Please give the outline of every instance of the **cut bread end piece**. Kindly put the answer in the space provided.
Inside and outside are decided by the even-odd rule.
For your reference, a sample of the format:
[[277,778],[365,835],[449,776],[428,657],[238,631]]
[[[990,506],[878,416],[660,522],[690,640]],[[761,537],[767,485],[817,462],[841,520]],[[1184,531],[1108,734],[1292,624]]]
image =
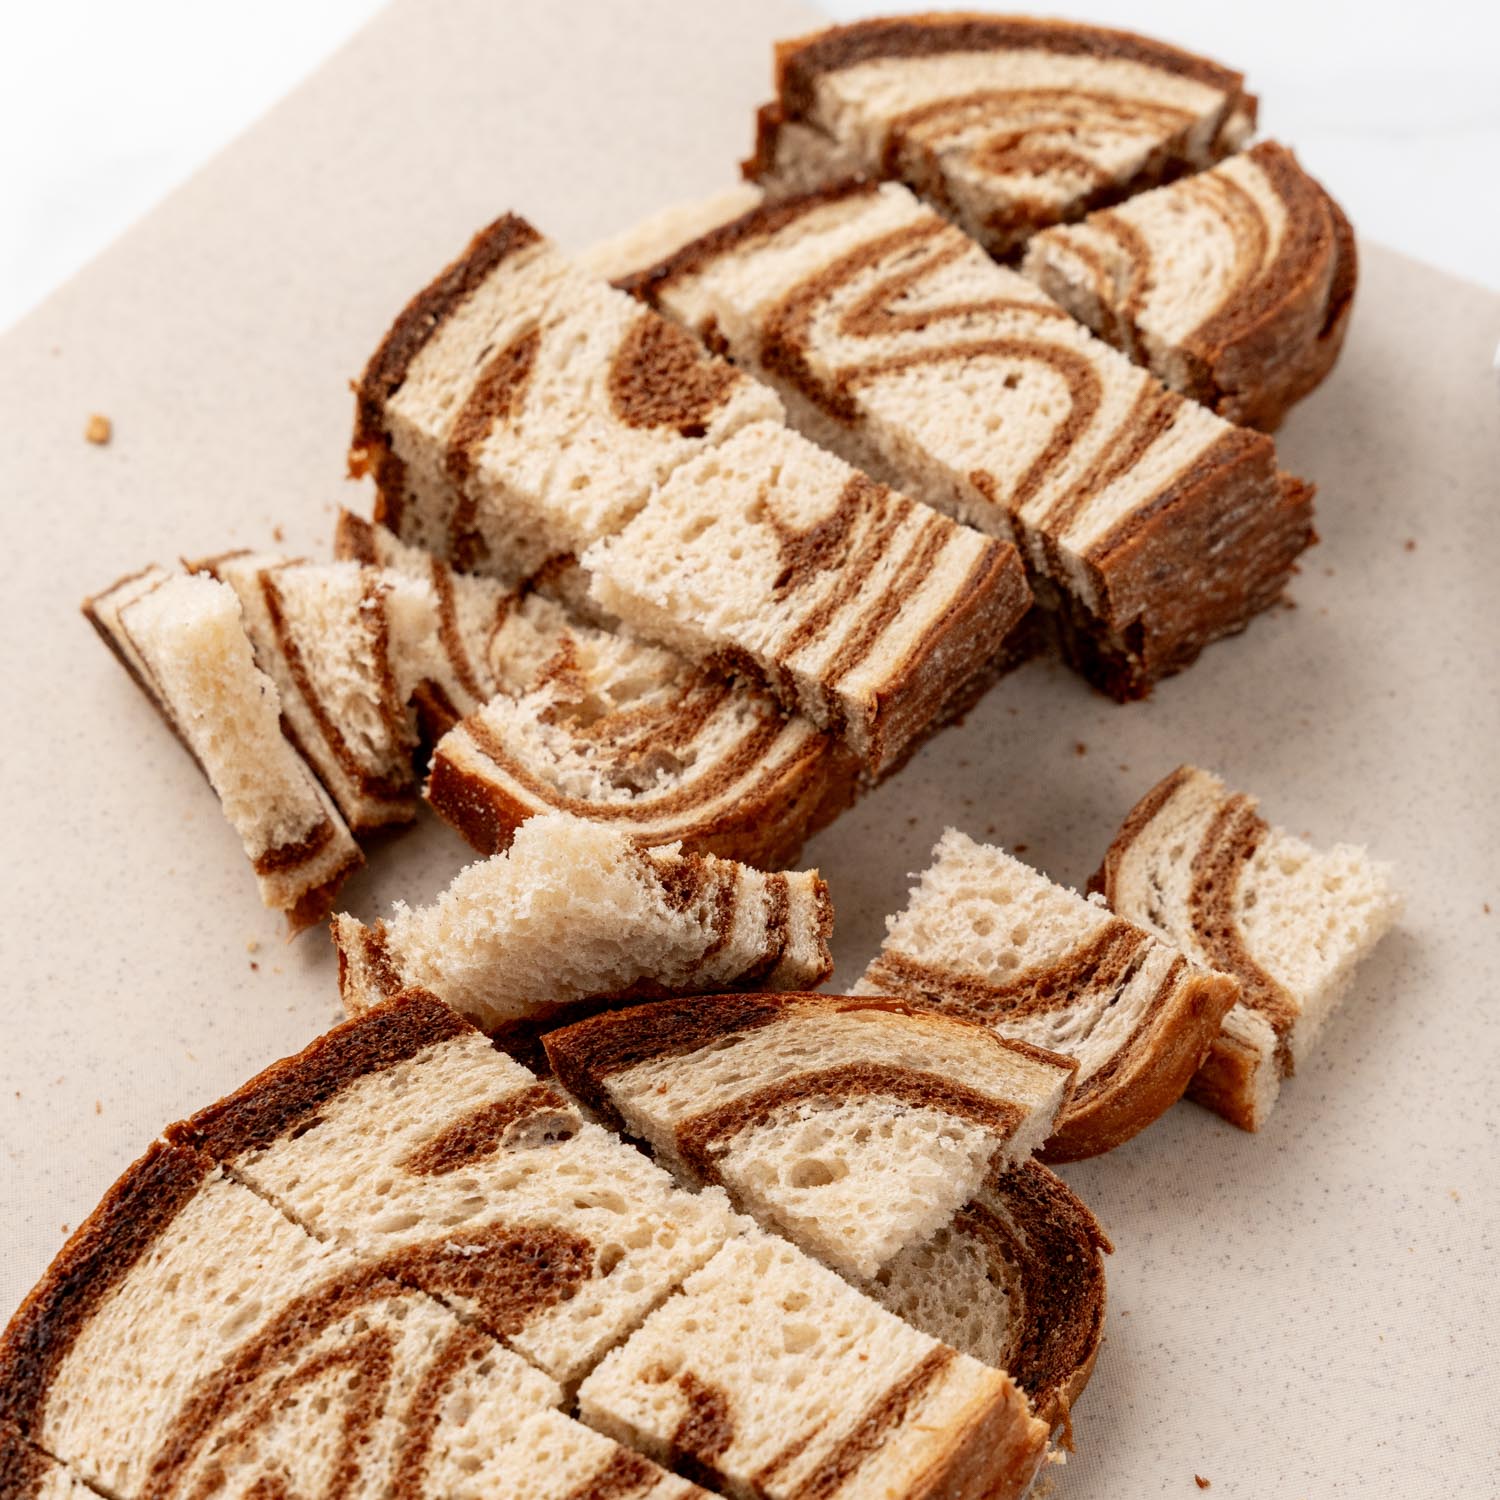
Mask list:
[[1192,965],[1171,944],[1059,885],[1009,855],[950,828],[935,847],[933,864],[923,873],[904,912],[888,919],[889,937],[856,986],[857,993],[892,996],[988,1026],[1000,1035],[1025,1041],[1077,1059],[1078,1081],[1042,1154],[1058,1162],[1098,1154],[1124,1142],[1155,1120],[1182,1095],[1240,990],[1232,978]]
[[1355,969],[1399,917],[1402,902],[1393,886],[1391,866],[1372,860],[1362,848],[1341,844],[1322,852],[1259,817],[1254,798],[1232,792],[1214,774],[1185,764],[1163,780],[1135,805],[1092,883],[1118,914],[1149,929],[1193,959],[1233,974],[1242,991],[1189,1093],[1244,1129],[1259,1129],[1274,1104],[1281,1082],[1305,1057],[1350,983]]
[[841,1271],[872,1277],[901,1250],[933,1234],[973,1195],[995,1163],[1022,1160],[1049,1136],[1071,1087],[1075,1064],[1041,1049],[1000,1039],[983,1027],[895,1005],[830,995],[711,995],[606,1013],[544,1037],[548,1056],[561,1083],[601,1115],[648,1142],[658,1158],[692,1182],[722,1184],[738,1205]]

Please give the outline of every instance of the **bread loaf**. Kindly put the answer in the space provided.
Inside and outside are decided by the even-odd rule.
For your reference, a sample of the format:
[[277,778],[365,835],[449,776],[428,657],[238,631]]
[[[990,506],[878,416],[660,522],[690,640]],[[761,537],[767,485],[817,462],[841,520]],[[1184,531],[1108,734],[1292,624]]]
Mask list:
[[1351,981],[1355,968],[1399,917],[1401,906],[1388,865],[1371,860],[1362,848],[1342,844],[1322,852],[1260,818],[1253,797],[1231,792],[1216,775],[1185,764],[1159,783],[1133,808],[1092,883],[1119,915],[1148,929],[1195,960],[1233,974],[1242,989],[1188,1092],[1244,1130],[1260,1129],[1276,1101],[1282,1081],[1302,1062]]

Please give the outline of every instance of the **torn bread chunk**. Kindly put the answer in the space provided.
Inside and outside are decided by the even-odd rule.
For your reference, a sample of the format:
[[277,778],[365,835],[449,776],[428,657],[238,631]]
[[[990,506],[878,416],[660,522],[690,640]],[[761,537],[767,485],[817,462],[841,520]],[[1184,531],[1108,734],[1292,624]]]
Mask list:
[[0,1421],[0,1493],[12,1500],[95,1500],[95,1492],[82,1483],[63,1465],[27,1441],[17,1428]]
[[1187,666],[1209,642],[1242,628],[1280,596],[1296,557],[1311,541],[1311,487],[1278,470],[1274,444],[1173,392],[1079,324],[1023,275],[1004,267],[898,184],[858,184],[755,209],[635,274],[625,284],[778,389],[794,426],[876,478],[1020,549],[1064,652],[1095,684],[1119,699],[1142,696],[1158,678]]
[[125,1173],[59,1255],[0,1338],[0,1417],[105,1494],[127,1500],[167,1494],[327,1494],[338,1483],[357,1495],[460,1493],[469,1463],[499,1453],[531,1416],[562,1399],[554,1381],[405,1281],[412,1252],[374,1262],[318,1241],[198,1153],[159,1143]]
[[786,1242],[758,1233],[729,1243],[585,1381],[579,1392],[581,1416],[592,1425],[735,1500],[853,1500],[857,1497],[918,1500],[939,1496],[1017,1500],[1045,1457],[1047,1427],[1030,1415],[1025,1398],[1007,1377],[911,1328]]
[[250,861],[264,905],[285,915],[292,933],[323,920],[332,909],[343,881],[361,864],[361,855],[340,813],[281,729],[282,703],[275,683],[257,667],[234,591],[204,575],[186,576],[152,566],[84,602],[83,612],[203,770]]
[[722,1193],[687,1194],[641,1153],[582,1117],[562,1093],[492,1047],[481,1034],[433,996],[411,992],[333,1030],[169,1133],[210,1155],[319,1238],[345,1245],[373,1263],[402,1262],[405,1276],[516,1349],[565,1385],[575,1381],[741,1226]]
[[1039,235],[1028,246],[1023,271],[1067,310],[1170,386],[1236,423],[1272,430],[1290,405],[1315,388],[1331,369],[1343,342],[1357,277],[1354,234],[1338,205],[1281,144],[1263,142],[1215,167]]
[[476,235],[464,253],[402,311],[357,383],[357,416],[350,471],[373,474],[377,490],[376,518],[400,535],[459,566],[517,584],[560,555],[577,554],[627,521],[675,467],[746,423],[780,417],[777,398],[629,299],[572,266],[524,220],[509,214]]
[[980,1025],[837,995],[709,995],[610,1012],[548,1034],[543,1041],[559,1081],[603,1117],[648,1142],[659,1160],[694,1182],[724,1185],[738,1205],[841,1271],[872,1277],[900,1251],[927,1238],[973,1195],[995,1163],[1021,1160],[1047,1138],[1070,1090],[1075,1064],[1037,1048],[1003,1041]]
[[949,828],[940,839],[903,912],[886,920],[890,935],[854,989],[860,994],[890,996],[985,1025],[997,1032],[1077,1059],[1077,1084],[1042,1152],[1048,1160],[1063,1161],[1099,1154],[1131,1138],[1180,1098],[1239,991],[1233,978],[1192,965],[1176,948],[1094,900],[1085,899],[1000,850]]
[[583,555],[594,598],[634,630],[700,661],[717,660],[763,681],[787,705],[845,739],[871,771],[889,770],[942,715],[952,697],[994,658],[1031,603],[1023,571],[1014,550],[897,493],[777,423],[746,426],[720,446],[681,466],[627,527]]
[[1244,91],[1242,75],[1207,59],[1131,33],[1055,20],[962,14],[880,18],[836,27],[777,45],[775,63],[776,99],[760,111],[755,154],[745,165],[746,175],[777,191],[839,180],[852,174],[902,179],[995,255],[1007,255],[1040,227],[1066,221],[1238,150],[1255,125],[1255,99]]
[[1091,1212],[1059,1177],[1035,1160],[994,1170],[977,1193],[928,1239],[901,1252],[875,1276],[854,1284],[915,1328],[996,1369],[1004,1370],[1026,1394],[1038,1419],[1053,1429],[1069,1429],[1072,1408],[1091,1376],[1103,1336],[1106,1290],[1102,1257],[1112,1246]]
[[334,918],[342,997],[351,1015],[408,986],[427,989],[487,1031],[550,1020],[568,1005],[740,988],[799,989],[821,982],[831,971],[832,912],[826,886],[816,873],[764,873],[731,861],[684,853],[674,846],[646,849],[615,828],[555,813],[531,819],[518,830],[507,853],[469,866],[432,905],[414,909],[398,903],[392,916],[367,927],[345,914]]
[[1133,808],[1092,883],[1116,912],[1178,947],[1193,960],[1236,976],[1242,991],[1187,1092],[1245,1131],[1264,1125],[1285,1079],[1306,1059],[1317,1036],[1349,986],[1355,969],[1399,917],[1402,903],[1392,884],[1392,868],[1345,843],[1322,852],[1260,818],[1254,797],[1232,792],[1212,773],[1185,764],[1159,783]]

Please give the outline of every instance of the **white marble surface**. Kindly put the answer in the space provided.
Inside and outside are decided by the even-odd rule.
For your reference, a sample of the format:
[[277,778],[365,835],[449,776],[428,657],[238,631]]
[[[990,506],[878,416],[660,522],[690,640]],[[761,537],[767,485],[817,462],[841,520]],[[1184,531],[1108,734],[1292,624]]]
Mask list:
[[[48,5],[5,6],[0,24],[0,278],[0,329],[10,324],[273,103],[379,7],[379,0],[263,0],[251,9],[187,0],[49,0]],[[1074,6],[1016,4],[1012,9],[1070,16],[1140,30],[1200,50],[1242,69],[1262,98],[1262,127],[1289,143],[1342,200],[1363,235],[1474,281],[1500,290],[1500,6],[1472,0],[1314,4],[1304,0],[1262,0],[1254,6],[1207,6],[1196,0],[1082,0]],[[877,0],[823,0],[822,9],[837,19],[921,7]],[[554,0],[589,25],[603,0]]]

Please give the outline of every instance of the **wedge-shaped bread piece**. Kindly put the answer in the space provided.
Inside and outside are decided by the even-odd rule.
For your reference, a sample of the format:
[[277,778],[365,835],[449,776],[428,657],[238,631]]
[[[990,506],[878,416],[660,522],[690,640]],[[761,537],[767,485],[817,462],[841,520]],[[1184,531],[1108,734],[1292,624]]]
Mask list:
[[1070,1088],[1075,1064],[1033,1047],[1002,1041],[981,1027],[892,1005],[834,996],[757,994],[690,998],[606,1013],[543,1038],[558,1080],[602,1116],[649,1142],[657,1157],[692,1181],[724,1185],[738,1205],[840,1270],[871,1277],[903,1249],[927,1238],[973,1195],[995,1163],[1021,1160],[1047,1137]]
[[795,426],[860,468],[974,527],[1016,541],[1072,662],[1116,697],[1140,696],[1157,679],[1190,663],[1208,642],[1239,629],[1280,595],[1294,560],[1311,540],[1311,487],[1279,472],[1272,440],[1227,422],[1176,394],[1082,327],[1021,274],[994,263],[979,246],[896,184],[856,185],[763,206],[687,245],[627,281],[636,291],[779,389]]
[[1399,917],[1402,903],[1392,884],[1392,868],[1345,843],[1322,852],[1260,818],[1254,797],[1232,792],[1212,773],[1184,764],[1145,795],[1128,816],[1092,883],[1117,913],[1159,935],[1195,960],[1234,974],[1242,990],[1188,1092],[1244,1130],[1260,1129],[1278,1097],[1281,1083],[1303,1060],[1351,981],[1354,969]]
[[1022,1494],[1044,1458],[1047,1428],[1029,1414],[1025,1398],[1007,1377],[909,1327],[784,1241],[757,1232],[729,1243],[592,1374],[580,1389],[580,1411],[587,1422],[737,1500],[861,1500],[878,1496],[885,1500],[1012,1500]]
[[765,681],[784,703],[840,735],[873,772],[891,768],[941,716],[955,694],[992,660],[1030,605],[1030,594],[1015,551],[887,488],[778,423],[745,427],[716,449],[680,467],[625,530],[584,554],[594,598],[635,630],[698,660],[719,659]]
[[31,1444],[10,1424],[0,1422],[0,1494],[11,1500],[94,1500],[94,1492],[81,1482],[64,1466]]
[[343,880],[361,864],[360,851],[327,794],[281,730],[281,700],[274,682],[257,667],[234,592],[205,576],[183,576],[152,566],[84,602],[84,614],[201,767],[250,860],[264,905],[284,913],[293,933],[328,916]]
[[392,916],[367,927],[345,914],[333,919],[343,1001],[351,1015],[411,985],[427,989],[487,1031],[544,1021],[571,1004],[756,987],[796,989],[819,983],[831,972],[832,911],[825,884],[816,873],[765,873],[716,857],[683,853],[674,846],[645,849],[617,829],[554,812],[531,820],[518,830],[507,853],[469,866],[431,906],[413,909],[399,903]]
[[634,1148],[582,1118],[558,1090],[494,1049],[478,1031],[433,997],[412,992],[331,1031],[170,1132],[171,1137],[204,1150],[318,1237],[342,1243],[375,1263],[404,1259],[406,1279],[426,1288],[564,1383],[574,1382],[740,1226],[722,1193],[688,1194]]
[[462,567],[519,583],[557,555],[574,554],[623,525],[674,467],[746,423],[780,416],[777,398],[617,292],[575,269],[524,220],[509,214],[479,233],[461,256],[403,310],[359,379],[351,471],[374,473],[378,519],[398,533]]
[[1048,1160],[1063,1161],[1099,1154],[1134,1136],[1180,1098],[1239,991],[1233,978],[1192,965],[1178,950],[1094,900],[1085,899],[1000,850],[948,829],[903,912],[887,919],[889,937],[854,989],[858,994],[891,996],[988,1026],[1001,1036],[1019,1039],[1077,1059],[1078,1082],[1042,1152]]
[[745,171],[773,188],[835,180],[851,172],[901,178],[997,255],[1007,254],[1038,228],[1070,219],[1236,150],[1255,125],[1255,100],[1244,92],[1242,75],[1209,60],[1134,34],[1055,20],[964,14],[930,14],[856,22],[783,43],[776,48],[776,100],[760,112],[756,150]]
[[325,1494],[461,1494],[468,1463],[497,1454],[531,1415],[562,1399],[556,1383],[404,1281],[414,1257],[410,1251],[378,1263],[319,1242],[201,1156],[180,1147],[157,1145],[125,1173],[63,1250],[0,1338],[0,1417],[110,1496]]
[[689,663],[675,653],[584,621],[552,598],[456,571],[436,556],[402,543],[388,529],[342,514],[336,544],[341,556],[431,579],[440,607],[440,640],[455,687],[427,684],[416,696],[425,734],[444,733],[433,753],[425,796],[434,809],[482,854],[502,852],[525,820],[551,810],[612,824],[647,846],[680,842],[687,849],[775,869],[795,862],[805,839],[843,810],[859,791],[858,764],[842,743],[799,716],[787,717],[771,695]]
[[1273,142],[1263,142],[1207,171],[1146,193],[1073,225],[1050,229],[1029,243],[1023,271],[1076,317],[1172,387],[1237,423],[1270,429],[1329,373],[1342,345],[1356,282],[1356,251],[1352,228],[1333,198],[1301,168],[1291,150]]
[[239,597],[260,666],[277,683],[287,732],[323,781],[355,833],[413,818],[420,798],[413,760],[420,736],[411,702],[421,683],[443,672],[438,650],[439,620],[435,596],[430,586],[401,574],[345,562],[316,564],[246,550],[194,562],[232,587]]
[[1113,1248],[1091,1212],[1054,1173],[1038,1162],[1029,1161],[993,1172],[978,1193],[929,1239],[902,1252],[875,1277],[855,1284],[917,1329],[994,1368],[1005,1370],[1026,1394],[1037,1417],[1051,1428],[1070,1428],[1070,1410],[1091,1376],[1103,1334],[1106,1292],[1102,1254]]

